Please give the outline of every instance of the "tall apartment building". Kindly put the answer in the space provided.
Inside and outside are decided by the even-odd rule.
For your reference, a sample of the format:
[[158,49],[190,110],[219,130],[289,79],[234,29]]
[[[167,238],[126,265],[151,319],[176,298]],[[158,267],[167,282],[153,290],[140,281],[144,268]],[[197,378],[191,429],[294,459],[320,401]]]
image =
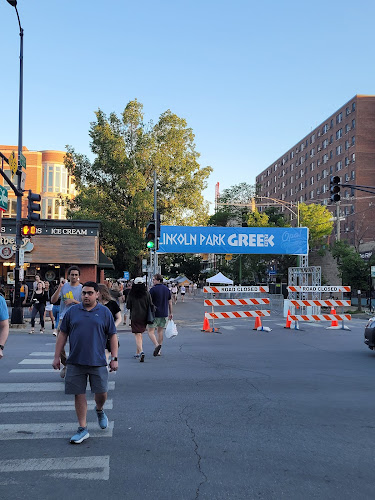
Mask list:
[[[375,241],[375,196],[357,190],[353,191],[344,184],[353,184],[365,186],[375,186],[375,96],[356,95],[322,123],[276,160],[256,177],[258,195],[279,200],[287,204],[300,202],[324,204],[336,215],[336,204],[330,201],[330,176],[339,176],[342,184],[339,206],[340,218],[340,237],[358,248],[360,244]],[[290,213],[287,209],[283,208],[284,213]]]
[[[64,160],[65,152],[49,150],[41,151],[31,151],[23,146],[23,154],[26,158],[26,178],[25,189],[41,194],[41,219],[66,219],[66,209],[59,202],[61,196],[71,198],[75,196],[75,191],[74,180],[69,174],[64,164]],[[16,218],[16,198],[13,192],[2,177],[0,181],[8,191],[8,210],[2,214],[4,218]],[[17,158],[17,146],[0,145],[0,151],[8,158],[14,150]],[[22,216],[27,217],[27,195],[23,199]],[[6,164],[4,164],[4,171],[11,179],[11,172]],[[12,181],[16,183],[15,176]]]

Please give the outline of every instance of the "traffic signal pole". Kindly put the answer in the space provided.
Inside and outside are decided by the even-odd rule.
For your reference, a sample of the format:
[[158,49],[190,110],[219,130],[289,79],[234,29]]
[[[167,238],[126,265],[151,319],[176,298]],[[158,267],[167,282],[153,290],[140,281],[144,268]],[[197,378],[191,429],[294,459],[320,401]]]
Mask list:
[[15,265],[14,276],[15,286],[14,303],[11,315],[11,324],[23,324],[23,312],[20,294],[20,250],[22,243],[21,231],[22,215],[22,200],[23,194],[21,186],[21,180],[22,172],[21,159],[23,144],[23,39],[24,31],[21,25],[16,5],[15,5],[20,31],[20,68],[19,91],[19,116],[18,139],[18,158],[17,181],[17,199],[16,222],[16,244]]
[[153,270],[153,275],[157,274],[158,263],[157,246],[158,248],[157,242],[158,244],[158,230],[159,230],[158,226],[157,205],[157,195],[156,170],[154,170],[154,210],[155,232],[155,244],[154,249]]

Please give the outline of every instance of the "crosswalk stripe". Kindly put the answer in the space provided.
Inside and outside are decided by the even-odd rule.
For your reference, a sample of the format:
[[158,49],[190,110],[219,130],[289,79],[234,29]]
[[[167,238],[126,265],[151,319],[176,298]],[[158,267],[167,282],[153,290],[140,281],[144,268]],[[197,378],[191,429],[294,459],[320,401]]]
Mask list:
[[[62,380],[58,382],[27,383],[6,383],[0,384],[0,393],[27,392],[55,392],[53,391],[61,392],[65,390],[65,385]],[[109,381],[109,390],[113,390],[115,387],[115,381]]]
[[34,352],[29,354],[31,355],[29,356],[50,356],[54,357],[55,352]]
[[[36,412],[59,411],[73,411],[75,408],[74,404],[74,400],[70,401],[65,401],[33,402],[11,403],[0,403],[0,413],[27,412]],[[113,409],[113,399],[108,399],[105,404],[105,409]],[[93,410],[96,404],[94,400],[88,402],[88,409]]]
[[53,357],[49,359],[25,359],[21,361],[17,364],[22,365],[28,364],[29,365],[43,364],[47,364],[52,365]]
[[[75,424],[69,423],[42,423],[6,424],[0,424],[0,440],[18,440],[43,439],[70,438],[75,431]],[[112,437],[113,432],[114,422],[110,421],[106,430],[98,429],[98,422],[89,422],[87,425],[91,437],[102,437],[107,438]]]
[[[0,460],[0,473],[12,473],[34,471],[46,471],[45,475],[60,478],[80,479],[109,480],[109,456],[98,456],[84,457],[81,456],[77,457],[61,457],[57,458],[25,459]],[[73,472],[68,472],[70,470]]]
[[52,369],[54,368],[49,369],[39,368],[23,368],[21,369],[13,369],[8,373],[56,373],[56,370]]

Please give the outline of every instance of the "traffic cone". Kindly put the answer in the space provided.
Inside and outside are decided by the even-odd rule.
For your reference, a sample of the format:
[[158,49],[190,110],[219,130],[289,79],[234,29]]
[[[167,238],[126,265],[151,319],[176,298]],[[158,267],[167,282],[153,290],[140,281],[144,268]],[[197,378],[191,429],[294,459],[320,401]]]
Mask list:
[[255,320],[255,324],[253,330],[257,330],[259,327],[263,327],[262,326],[261,320],[259,316],[256,316]]
[[[338,327],[339,325],[338,326],[338,321],[337,319],[333,319],[331,322],[331,327]],[[336,311],[334,307],[332,307],[330,313],[331,314],[336,315]]]
[[201,331],[206,332],[210,332],[213,330],[211,330],[208,318],[205,315],[204,317],[203,326]]
[[291,313],[289,308],[288,310],[286,322],[286,325],[283,327],[289,329],[291,328],[291,324],[292,322],[290,318],[290,315]]

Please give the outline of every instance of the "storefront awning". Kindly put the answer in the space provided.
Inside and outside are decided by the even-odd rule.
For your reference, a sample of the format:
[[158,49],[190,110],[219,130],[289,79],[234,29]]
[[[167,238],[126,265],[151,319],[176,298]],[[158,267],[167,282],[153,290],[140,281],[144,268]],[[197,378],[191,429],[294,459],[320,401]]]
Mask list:
[[99,252],[99,260],[98,267],[101,269],[115,269],[112,259],[111,259],[104,254],[100,249]]

